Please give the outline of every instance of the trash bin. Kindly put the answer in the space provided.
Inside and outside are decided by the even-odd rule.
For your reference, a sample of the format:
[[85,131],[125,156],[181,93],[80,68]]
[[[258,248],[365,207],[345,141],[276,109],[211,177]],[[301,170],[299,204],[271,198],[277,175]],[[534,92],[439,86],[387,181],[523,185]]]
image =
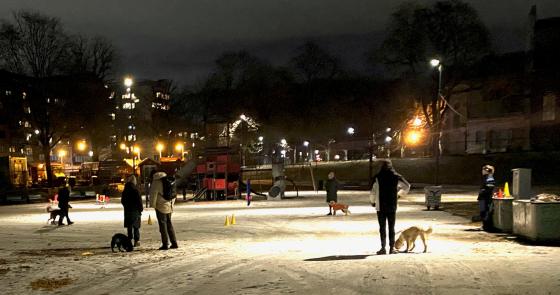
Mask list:
[[425,192],[425,205],[429,211],[432,207],[436,210],[438,210],[440,206],[441,200],[442,191],[442,186],[429,186],[424,188]]

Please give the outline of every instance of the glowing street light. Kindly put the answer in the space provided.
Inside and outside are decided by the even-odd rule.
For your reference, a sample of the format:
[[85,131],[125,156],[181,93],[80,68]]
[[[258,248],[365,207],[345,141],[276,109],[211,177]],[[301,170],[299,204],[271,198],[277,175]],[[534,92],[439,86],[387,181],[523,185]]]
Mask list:
[[240,119],[245,121],[247,118],[244,114],[241,114],[240,117]]
[[80,151],[85,151],[87,147],[87,145],[85,141],[85,140],[78,142],[77,145],[77,149]]
[[287,145],[287,143],[286,139],[281,139],[281,144],[283,145]]
[[180,150],[181,154],[181,159],[183,158],[184,150],[184,144],[182,143],[178,143],[175,145],[175,149],[178,153]]
[[159,153],[159,154],[160,160],[162,156],[162,152],[164,148],[164,145],[161,143],[157,143],[156,148],[156,149]]
[[259,136],[258,139],[259,142],[263,142],[264,138],[263,136]]
[[352,127],[350,127],[347,129],[347,133],[350,135],[354,135],[355,131],[356,130]]
[[422,125],[422,121],[419,117],[415,117],[415,118],[412,123],[413,126],[416,127],[420,127]]
[[66,155],[67,154],[65,150],[62,149],[58,151],[58,156],[60,159],[61,164],[63,164],[63,159]]
[[121,143],[119,146],[120,149],[122,150],[126,150],[127,148],[126,144],[125,143]]
[[440,64],[440,60],[436,59],[431,59],[430,61],[430,65],[433,67],[438,67]]
[[308,142],[307,140],[303,142],[303,145],[306,147],[310,146],[309,145],[309,140]]
[[124,80],[124,85],[129,88],[133,85],[133,79],[130,77],[125,77]]
[[405,137],[405,142],[409,145],[413,146],[418,144],[419,143],[421,138],[421,134],[420,132],[415,130],[412,130],[408,132]]
[[38,129],[35,129],[34,132],[37,136],[40,132]]
[[385,139],[385,141],[387,144],[391,142],[392,141],[392,137],[388,136],[386,136]]

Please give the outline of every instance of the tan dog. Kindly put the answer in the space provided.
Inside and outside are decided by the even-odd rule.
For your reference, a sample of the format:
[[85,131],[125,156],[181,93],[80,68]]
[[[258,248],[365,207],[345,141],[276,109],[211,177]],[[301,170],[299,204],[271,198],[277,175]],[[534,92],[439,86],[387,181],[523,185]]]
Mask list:
[[348,209],[349,206],[345,204],[339,203],[333,202],[335,201],[330,201],[329,203],[329,207],[332,208],[333,214],[334,215],[336,215],[336,211],[339,210],[340,210],[347,215],[351,213]]
[[415,247],[415,242],[418,236],[422,239],[424,246],[424,253],[428,252],[427,251],[427,245],[426,240],[428,235],[432,233],[432,229],[431,227],[426,230],[420,228],[415,226],[413,226],[403,231],[395,243],[395,249],[399,250],[399,249],[403,247],[406,241],[406,249],[404,252],[412,251]]

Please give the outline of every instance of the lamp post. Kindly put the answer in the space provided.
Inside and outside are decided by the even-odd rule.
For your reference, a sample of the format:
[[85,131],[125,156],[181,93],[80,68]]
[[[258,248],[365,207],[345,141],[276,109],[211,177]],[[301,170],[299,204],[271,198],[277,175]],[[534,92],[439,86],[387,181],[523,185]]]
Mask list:
[[304,147],[306,148],[306,152],[305,161],[308,162],[309,160],[309,143],[310,145],[309,141],[305,140],[303,143]]
[[182,143],[178,143],[175,145],[175,149],[178,153],[180,150],[181,154],[181,160],[183,160],[184,148],[184,144]]
[[435,185],[439,185],[439,171],[440,153],[441,155],[440,146],[440,132],[441,128],[439,120],[439,111],[437,108],[438,103],[437,103],[441,96],[442,80],[442,64],[440,60],[436,59],[431,59],[430,63],[432,67],[437,68],[438,72],[438,86],[437,95],[436,99],[432,102],[432,115],[433,117],[432,122],[435,127],[437,132],[435,135],[438,139],[433,142],[436,161],[435,166]]
[[60,159],[61,164],[63,167],[64,169],[64,164],[63,159],[66,154],[66,151],[61,149],[61,150],[58,151],[58,156]]
[[161,161],[162,154],[163,148],[164,150],[164,145],[162,143],[157,143],[156,148],[156,149],[159,153],[159,158]]

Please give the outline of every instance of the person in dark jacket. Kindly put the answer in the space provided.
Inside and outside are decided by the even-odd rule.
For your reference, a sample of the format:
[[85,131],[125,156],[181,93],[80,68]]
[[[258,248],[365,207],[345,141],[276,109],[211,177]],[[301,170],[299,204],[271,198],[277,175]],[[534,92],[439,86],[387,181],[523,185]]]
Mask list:
[[492,218],[491,209],[492,199],[495,187],[495,180],[493,176],[495,168],[490,165],[484,165],[482,168],[482,183],[477,200],[479,204],[480,216],[482,222],[482,226],[483,230],[488,231],[492,229]]
[[74,223],[69,219],[68,212],[71,207],[69,203],[70,191],[69,192],[68,186],[66,182],[65,181],[60,189],[59,188],[58,195],[58,205],[61,211],[59,220],[58,225],[61,226],[63,225],[63,218],[66,217],[68,226]]
[[386,254],[386,227],[388,227],[389,233],[389,254],[395,254],[399,252],[394,248],[395,240],[395,226],[397,206],[397,192],[399,184],[400,183],[409,188],[410,184],[399,174],[392,168],[392,163],[388,160],[383,161],[379,172],[374,179],[378,186],[378,202],[376,206],[381,242],[381,249],[376,253],[379,255]]
[[134,248],[139,246],[140,235],[139,231],[141,224],[141,214],[143,210],[143,206],[141,196],[137,188],[137,183],[135,175],[131,175],[127,180],[122,195],[121,199],[121,203],[124,208],[124,225],[127,229],[128,237],[132,240],[134,240]]
[[[332,171],[328,173],[328,178],[325,184],[326,194],[326,201],[328,205],[331,201],[337,202],[337,192],[340,187],[340,183],[338,181],[335,177],[335,173]],[[333,215],[332,208],[329,204],[329,213],[326,215]]]

